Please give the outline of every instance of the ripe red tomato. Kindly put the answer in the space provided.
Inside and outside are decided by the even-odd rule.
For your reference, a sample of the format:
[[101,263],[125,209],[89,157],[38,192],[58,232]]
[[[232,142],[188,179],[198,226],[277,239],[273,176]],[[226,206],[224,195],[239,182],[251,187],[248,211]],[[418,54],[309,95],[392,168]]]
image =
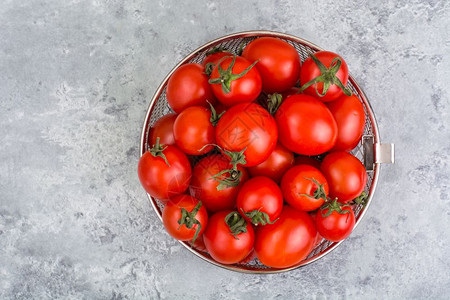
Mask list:
[[[313,54],[319,62],[315,62],[312,56],[306,59],[303,64],[300,73],[300,81],[302,89],[305,94],[318,97],[321,101],[326,102],[333,101],[343,94],[344,90],[349,96],[352,93],[345,87],[349,77],[347,64],[342,57],[335,53],[326,51],[320,51]],[[320,82],[314,83],[308,86],[308,83],[322,75],[323,80]]]
[[158,119],[151,128],[149,132],[149,138],[148,145],[154,145],[158,136],[161,144],[170,145],[175,145],[175,140],[173,134],[173,125],[177,117],[177,113],[172,113],[165,115]]
[[262,37],[254,40],[247,45],[243,51],[242,56],[252,62],[257,61],[256,67],[261,75],[263,89],[265,93],[283,92],[294,86],[299,79],[301,61],[298,53],[295,48],[288,43],[280,39],[271,37]]
[[321,154],[329,150],[334,146],[337,136],[337,126],[332,114],[324,104],[313,97],[302,94],[289,96],[281,105],[275,115],[275,119],[277,123],[279,131],[279,141],[288,149],[299,154],[306,155],[316,155]]
[[336,100],[326,104],[333,115],[336,121],[338,129],[338,133],[336,143],[332,149],[332,151],[350,151],[357,146],[364,132],[365,120],[365,114],[363,105],[356,95],[349,96],[343,95]]
[[198,236],[202,234],[206,228],[207,225],[208,215],[206,210],[198,200],[188,195],[179,195],[170,199],[163,209],[162,218],[163,223],[168,233],[176,239],[181,241],[196,240]]
[[214,94],[221,103],[228,107],[239,103],[250,102],[254,101],[260,95],[262,83],[260,75],[257,70],[248,60],[239,56],[234,56],[232,57],[226,57],[220,60],[212,72],[209,82]]
[[242,214],[246,220],[250,222],[254,225],[264,225],[274,223],[279,216],[283,207],[283,195],[278,185],[270,178],[262,176],[258,176],[250,179],[242,185],[237,197],[237,211]]
[[281,181],[281,188],[285,199],[287,203],[298,210],[307,211],[312,211],[317,209],[326,201],[329,191],[328,184],[323,174],[317,169],[309,165],[297,165],[288,170],[284,175]]
[[227,110],[220,119],[216,127],[216,142],[222,148],[228,151],[239,152],[245,149],[244,153],[246,161],[246,167],[250,167],[258,165],[268,158],[276,146],[278,134],[277,126],[273,118],[264,108],[257,104],[253,103],[243,103],[234,106]]
[[356,198],[362,193],[367,182],[367,173],[362,163],[354,156],[346,152],[332,152],[327,155],[322,162],[321,167],[321,171],[327,180],[329,187],[329,194],[332,199],[337,197],[339,202],[345,203]]
[[238,212],[227,210],[216,213],[210,217],[207,228],[203,235],[203,239],[208,252],[214,260],[224,264],[231,264],[240,262],[249,255],[253,248],[254,241],[255,237],[253,229]]
[[144,188],[151,196],[161,200],[183,193],[188,188],[191,177],[191,166],[187,157],[179,148],[173,145],[160,145],[158,139],[153,148],[143,154],[140,159],[138,165],[138,175],[141,183]]
[[178,113],[190,106],[200,106],[209,107],[208,100],[211,104],[215,104],[215,99],[211,90],[211,88],[208,82],[208,76],[204,73],[204,69],[202,65],[193,63],[189,63],[181,66],[173,73],[168,81],[166,93],[167,100],[171,108],[177,113]]
[[205,154],[214,149],[214,146],[210,145],[215,143],[215,129],[214,125],[211,121],[212,115],[210,109],[199,106],[192,106],[180,112],[174,124],[173,131],[174,136],[177,146],[186,153],[192,155],[200,155]]
[[276,182],[279,182],[284,173],[293,165],[294,161],[294,157],[293,153],[280,144],[277,144],[275,148],[267,159],[261,163],[253,167],[249,167],[248,170],[251,176],[266,176],[272,179]]
[[285,205],[279,218],[274,224],[270,224],[263,226],[257,228],[254,248],[258,258],[264,265],[276,268],[285,268],[293,266],[299,263],[306,258],[313,248],[317,233],[314,223],[311,217],[308,213],[297,210],[287,205]]
[[324,205],[317,213],[315,220],[317,229],[321,236],[326,239],[333,242],[337,242],[342,240],[348,237],[351,233],[354,227],[355,223],[355,218],[353,210],[348,206],[343,206],[335,200],[331,202]]
[[205,73],[209,76],[217,63],[224,57],[229,56],[233,56],[233,54],[229,52],[225,51],[218,51],[207,55],[203,61],[202,64],[205,69]]
[[[194,166],[193,171],[192,179],[190,187],[190,194],[201,201],[208,211],[213,212],[234,208],[236,204],[236,197],[239,189],[248,178],[248,173],[242,166],[238,165],[237,170],[242,174],[236,183],[230,182],[230,185],[236,185],[221,189],[218,189],[220,182],[211,177],[221,172],[231,168],[229,159],[219,154],[214,154],[203,158]],[[230,180],[230,174],[224,174],[217,179],[221,180]]]
[[316,168],[316,169],[320,169],[321,162],[317,159],[313,157],[305,156],[297,156],[296,158],[295,156],[295,161],[294,165],[299,165],[304,164],[309,165]]

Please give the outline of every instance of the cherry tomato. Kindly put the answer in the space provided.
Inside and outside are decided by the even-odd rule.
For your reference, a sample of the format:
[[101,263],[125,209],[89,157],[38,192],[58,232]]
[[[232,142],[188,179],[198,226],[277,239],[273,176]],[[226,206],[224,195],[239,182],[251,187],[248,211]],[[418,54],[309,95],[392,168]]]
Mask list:
[[211,216],[209,220],[208,225],[203,235],[203,239],[208,252],[214,260],[224,264],[231,264],[240,262],[249,255],[253,248],[255,236],[252,226],[246,222],[244,218],[236,211],[226,210],[217,213]]
[[237,206],[238,212],[242,214],[246,220],[250,222],[254,225],[264,225],[274,223],[279,216],[283,207],[283,195],[278,185],[270,178],[262,176],[258,176],[250,179],[244,183],[239,191],[237,198]]
[[308,213],[297,210],[287,205],[285,205],[279,218],[275,223],[262,226],[257,228],[254,248],[258,258],[264,265],[276,268],[285,268],[294,266],[306,258],[313,248],[317,233],[315,226],[311,217]]
[[179,148],[173,145],[160,145],[158,139],[153,148],[143,154],[140,159],[138,165],[138,175],[141,183],[144,188],[151,196],[161,200],[163,200],[185,192],[189,185],[191,177],[191,166],[187,157]]
[[329,187],[329,194],[331,199],[338,198],[338,201],[344,203],[354,199],[360,195],[363,191],[367,182],[367,173],[362,163],[354,156],[346,152],[332,152],[325,157],[321,165],[321,171],[327,180]]
[[292,151],[302,155],[317,155],[328,151],[334,146],[337,136],[337,126],[332,114],[324,104],[313,97],[301,94],[290,96],[284,100],[275,115],[275,119],[277,123],[279,131],[279,141],[287,148]]
[[163,209],[162,218],[164,226],[169,234],[176,239],[181,241],[196,240],[198,236],[202,234],[206,228],[208,218],[207,211],[197,199],[188,195],[179,195],[170,199]]
[[207,55],[203,61],[202,64],[205,69],[205,73],[209,76],[217,63],[224,57],[228,56],[232,56],[234,55],[229,52],[225,51],[217,51],[219,52],[214,52],[210,54],[207,54]]
[[313,157],[307,156],[296,156],[295,159],[294,165],[299,165],[304,164],[312,166],[316,168],[316,169],[320,169],[321,162],[317,159]]
[[[239,189],[248,178],[248,172],[240,165],[237,166],[237,170],[242,173],[238,181],[233,181],[230,174],[228,173],[218,177],[217,180],[212,177],[222,171],[232,169],[229,159],[219,154],[214,154],[203,158],[194,166],[192,179],[190,188],[190,194],[201,201],[208,211],[213,212],[234,208],[236,204],[236,197]],[[229,180],[230,182],[228,187],[220,183],[221,180]]]
[[349,96],[343,95],[336,100],[326,104],[333,115],[336,121],[338,129],[338,133],[336,143],[332,149],[332,151],[350,151],[357,146],[364,132],[365,122],[365,114],[363,105],[356,95]]
[[[351,96],[351,92],[345,87],[349,77],[347,64],[342,57],[335,53],[327,51],[320,51],[313,54],[318,61],[322,64],[322,70],[312,57],[307,58],[303,64],[300,73],[300,82],[305,94],[318,97],[321,101],[326,102],[333,101],[343,94],[343,89]],[[326,73],[328,73],[322,78],[329,83],[320,82],[315,83],[304,89],[307,85],[307,83],[320,76]],[[329,86],[328,90],[324,92],[324,84]],[[341,87],[335,82],[338,80],[342,83]],[[339,68],[337,69],[339,63],[338,60],[342,61]],[[338,79],[331,80],[328,78],[336,78]],[[323,96],[318,96],[323,94]]]
[[339,203],[335,201],[327,204],[322,208],[318,211],[315,220],[317,229],[321,236],[326,239],[333,242],[337,242],[342,240],[348,237],[351,233],[354,227],[355,223],[355,216],[353,210],[348,206],[343,206]]
[[312,211],[317,209],[326,201],[329,191],[328,184],[323,174],[317,169],[309,165],[297,165],[288,170],[284,175],[281,181],[281,188],[285,199],[287,203],[298,210],[307,211]]
[[247,60],[239,56],[234,56],[232,57],[226,57],[220,60],[212,72],[209,82],[214,94],[221,103],[228,107],[239,103],[250,102],[254,101],[260,94],[262,85],[260,76],[256,68]]
[[208,100],[211,104],[215,104],[215,99],[211,90],[211,88],[208,82],[208,76],[204,73],[204,69],[202,65],[193,63],[189,63],[181,66],[173,73],[168,81],[166,94],[167,100],[171,108],[177,113],[179,113],[188,107],[193,106],[200,106],[209,107]]
[[256,67],[261,75],[263,88],[264,92],[269,93],[282,92],[287,90],[295,85],[299,78],[301,61],[298,53],[295,48],[288,43],[280,39],[271,37],[262,37],[254,40],[247,45],[243,51],[242,56],[252,62],[257,61]]
[[268,158],[276,146],[278,134],[277,126],[272,116],[263,108],[259,105],[254,103],[243,103],[232,107],[225,112],[220,119],[216,127],[216,141],[219,146],[225,150],[237,152],[243,151],[246,161],[246,167],[250,167],[258,165]]
[[149,132],[149,140],[148,145],[154,145],[158,136],[161,144],[170,145],[175,145],[175,140],[173,134],[173,125],[177,117],[177,113],[172,113],[165,115],[158,119],[151,128]]

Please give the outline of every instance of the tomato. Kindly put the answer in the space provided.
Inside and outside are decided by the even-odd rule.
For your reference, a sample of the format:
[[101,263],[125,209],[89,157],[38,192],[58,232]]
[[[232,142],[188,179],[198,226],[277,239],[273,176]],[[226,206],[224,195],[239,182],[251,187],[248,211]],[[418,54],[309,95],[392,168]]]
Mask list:
[[320,169],[321,162],[317,159],[313,157],[305,156],[296,156],[295,159],[294,165],[299,165],[304,164],[312,166],[316,168],[316,169]]
[[285,268],[293,266],[299,263],[306,258],[313,248],[317,233],[314,223],[311,217],[308,213],[297,210],[287,205],[285,205],[279,218],[275,223],[262,226],[257,228],[254,248],[258,258],[264,265],[276,268]]
[[297,165],[288,170],[284,175],[281,181],[281,188],[285,199],[287,203],[298,210],[307,211],[312,211],[317,209],[326,201],[329,191],[328,184],[323,174],[317,169],[309,165]]
[[338,201],[344,203],[354,199],[360,195],[363,191],[367,182],[367,173],[362,163],[354,156],[346,152],[332,152],[327,155],[322,162],[321,167],[321,171],[327,180],[329,187],[329,194],[331,199],[338,198]]
[[189,185],[192,173],[191,170],[191,166],[187,157],[179,148],[173,145],[160,145],[158,139],[156,144],[148,151],[143,154],[140,159],[138,165],[138,175],[141,183],[147,193],[156,198],[162,200],[182,193],[186,191]]
[[203,238],[206,247],[212,258],[218,262],[225,264],[231,264],[240,262],[249,255],[253,248],[255,236],[254,231],[251,225],[247,223],[243,217],[238,212],[234,211],[226,210],[217,213],[211,216],[209,220],[208,225],[204,233]]
[[365,113],[363,105],[356,95],[349,96],[343,95],[336,100],[326,104],[333,115],[336,121],[338,129],[338,133],[336,143],[332,149],[332,151],[350,151],[357,146],[364,132],[365,122]]
[[237,197],[237,211],[242,214],[246,220],[250,222],[254,225],[264,225],[274,223],[279,216],[283,207],[283,195],[278,185],[274,181],[267,177],[259,176],[250,179],[242,185]]
[[317,229],[321,236],[326,239],[333,242],[337,242],[342,240],[348,237],[351,233],[354,227],[355,223],[355,216],[353,211],[350,207],[337,202],[335,200],[329,203],[328,203],[318,211],[315,220]]
[[237,152],[243,151],[246,161],[246,166],[250,167],[258,165],[268,158],[276,146],[278,134],[277,126],[273,118],[264,108],[257,104],[253,103],[242,103],[232,107],[225,112],[220,119],[216,127],[216,141],[219,146],[225,150]]
[[208,54],[207,55],[203,61],[202,64],[205,70],[205,73],[209,76],[217,63],[224,57],[228,56],[232,56],[234,55],[229,52],[225,51],[219,51]]
[[254,101],[260,94],[262,85],[261,78],[256,68],[253,68],[254,64],[253,65],[247,60],[239,56],[235,56],[222,58],[213,70],[209,81],[214,94],[221,103],[228,107],[239,103],[250,102]]
[[293,165],[294,161],[294,157],[293,153],[280,144],[277,144],[275,148],[272,152],[268,158],[261,163],[253,167],[249,167],[248,170],[251,176],[266,176],[272,179],[276,182],[279,182],[284,173]]
[[150,129],[149,134],[149,139],[148,144],[152,146],[156,143],[157,136],[160,138],[160,144],[171,145],[175,144],[175,141],[173,133],[173,125],[177,117],[177,113],[170,113],[163,116],[156,121]]
[[206,228],[207,225],[208,215],[206,210],[198,200],[188,195],[179,195],[170,199],[163,209],[162,218],[163,223],[168,233],[176,239],[181,241],[196,240],[198,236],[202,234]]
[[288,43],[280,39],[271,37],[262,37],[254,40],[247,45],[243,51],[242,56],[252,62],[257,61],[256,67],[261,75],[262,81],[263,91],[267,93],[282,92],[287,90],[295,85],[299,78],[300,72],[301,61],[298,53],[294,47]]
[[[220,172],[231,168],[229,159],[219,154],[214,154],[203,158],[194,166],[193,171],[192,179],[190,187],[190,194],[201,201],[208,211],[213,212],[234,208],[236,204],[236,197],[239,189],[248,178],[248,172],[240,165],[237,166],[237,170],[241,173],[239,180],[236,182],[231,181],[229,186],[219,190],[220,182],[212,177]],[[218,178],[220,180],[230,179],[230,174],[228,173]]]
[[301,94],[290,96],[284,100],[275,115],[275,119],[277,123],[279,132],[279,141],[287,148],[292,151],[302,155],[317,155],[328,151],[334,146],[337,136],[337,125],[331,113],[325,105],[313,97]]
[[202,106],[209,107],[208,100],[211,104],[215,104],[215,99],[211,90],[211,88],[208,82],[208,76],[204,73],[204,69],[202,65],[193,63],[189,63],[181,66],[172,74],[168,81],[166,93],[167,100],[171,108],[177,113],[178,113],[190,106]]
[[[351,95],[351,91],[345,87],[349,76],[347,64],[342,57],[335,53],[327,51],[320,51],[315,53],[305,60],[300,71],[300,77],[301,89],[306,94],[319,97],[321,101],[326,102],[335,100],[345,92],[346,94]],[[314,79],[320,81],[316,83],[312,83]],[[312,84],[308,86],[311,82]]]

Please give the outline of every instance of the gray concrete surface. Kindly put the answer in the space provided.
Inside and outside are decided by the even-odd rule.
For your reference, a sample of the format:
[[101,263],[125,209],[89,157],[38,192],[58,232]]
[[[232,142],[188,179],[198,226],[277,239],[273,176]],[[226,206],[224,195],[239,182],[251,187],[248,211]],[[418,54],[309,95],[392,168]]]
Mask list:
[[[166,1],[34,0],[24,1],[4,0],[0,7],[0,299],[7,299],[356,299],[448,299],[450,295],[450,194],[449,181],[450,127],[448,85],[450,81],[450,1],[348,1]],[[377,116],[383,141],[396,143],[396,165],[383,166],[379,184],[372,206],[352,236],[331,254],[310,266],[280,275],[245,275],[219,269],[195,257],[168,236],[149,205],[136,173],[140,129],[150,98],[165,75],[182,57],[205,42],[228,33],[253,29],[275,30],[303,37],[327,49],[341,53],[347,60],[351,71],[369,97]]]

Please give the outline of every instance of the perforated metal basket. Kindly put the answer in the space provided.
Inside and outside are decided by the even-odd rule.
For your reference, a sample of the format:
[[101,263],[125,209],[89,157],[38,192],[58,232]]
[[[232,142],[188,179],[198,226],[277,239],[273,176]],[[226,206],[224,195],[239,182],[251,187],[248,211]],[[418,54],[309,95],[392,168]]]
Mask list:
[[[164,115],[172,112],[166,98],[166,87],[169,78],[176,69],[185,63],[201,63],[205,57],[207,51],[214,47],[223,47],[234,53],[254,39],[260,37],[276,37],[284,40],[296,48],[303,62],[311,53],[323,50],[319,47],[298,37],[281,33],[268,31],[248,31],[233,34],[222,37],[205,44],[191,53],[175,66],[165,78],[158,88],[150,102],[143,126],[141,136],[140,150],[141,156],[150,146],[148,142],[149,129],[154,122]],[[356,218],[356,228],[370,205],[378,180],[381,163],[394,163],[394,144],[381,144],[375,116],[367,98],[351,75],[347,85],[363,104],[366,117],[364,135],[357,147],[351,153],[362,161],[367,170],[368,180],[365,188],[368,198],[365,205],[354,206],[354,211]],[[256,259],[244,264],[224,265],[213,260],[206,252],[193,248],[186,242],[180,242],[192,253],[214,265],[235,271],[249,273],[274,273],[288,271],[312,263],[329,253],[341,243],[331,242],[323,239],[301,263],[288,268],[278,269],[265,266]],[[161,220],[163,203],[148,195],[151,205]]]

